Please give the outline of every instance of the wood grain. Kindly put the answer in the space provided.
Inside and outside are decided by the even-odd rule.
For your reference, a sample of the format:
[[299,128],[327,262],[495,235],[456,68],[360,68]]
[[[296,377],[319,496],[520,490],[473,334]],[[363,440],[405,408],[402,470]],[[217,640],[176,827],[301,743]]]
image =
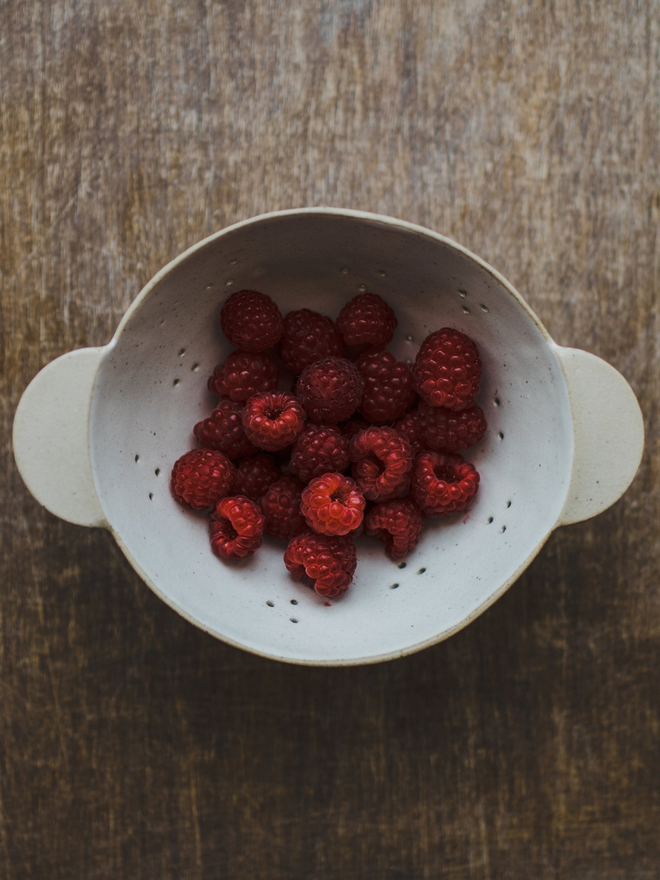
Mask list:
[[[101,3],[90,0],[0,1],[0,544],[0,875],[4,878],[321,878],[325,880],[559,878],[568,880],[650,880],[660,877],[660,715],[658,681],[660,543],[658,409],[660,390],[660,4],[655,0],[296,0],[173,0]],[[515,283],[560,343],[586,348],[608,359],[630,379],[644,410],[649,441],[640,473],[624,499],[598,519],[557,532],[520,582],[474,624],[447,642],[407,659],[373,667],[331,670],[288,667],[234,650],[195,630],[161,603],[129,568],[109,535],[55,521],[28,495],[13,465],[9,430],[21,391],[41,366],[70,348],[106,343],[138,289],[170,258],[215,229],[267,210],[321,204],[385,212],[445,232],[486,258]]]

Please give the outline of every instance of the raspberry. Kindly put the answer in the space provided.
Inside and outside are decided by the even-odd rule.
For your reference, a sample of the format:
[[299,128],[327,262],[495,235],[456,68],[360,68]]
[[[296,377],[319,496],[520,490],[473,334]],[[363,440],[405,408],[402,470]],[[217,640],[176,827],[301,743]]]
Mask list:
[[457,413],[442,407],[432,407],[422,401],[419,406],[417,420],[418,434],[426,449],[434,451],[446,451],[453,452],[469,448],[478,442],[488,427],[482,411],[477,405]]
[[294,477],[288,476],[283,476],[269,487],[267,491],[258,502],[265,519],[265,531],[269,534],[289,540],[308,528],[305,519],[301,512],[301,493],[304,487],[303,483]]
[[234,496],[220,499],[211,515],[209,526],[210,541],[214,553],[224,559],[239,559],[252,555],[261,545],[265,519],[255,502],[243,496]]
[[362,522],[366,502],[364,497],[352,479],[336,473],[327,473],[312,480],[302,493],[301,510],[309,526],[319,533],[330,535],[345,535],[359,527]]
[[193,429],[193,433],[202,447],[216,450],[222,452],[231,460],[256,453],[256,448],[248,439],[243,426],[241,415],[243,407],[239,404],[228,399],[222,399],[209,417],[197,423]]
[[459,331],[451,328],[444,328],[429,335],[422,344],[413,367],[413,374],[416,390],[429,405],[459,411],[466,409],[472,406],[479,391],[482,365],[477,348],[473,341]]
[[336,323],[345,343],[349,345],[368,344],[382,346],[390,342],[398,322],[392,308],[379,296],[372,293],[365,293],[356,296],[342,308]]
[[258,453],[238,461],[236,475],[232,488],[233,495],[244,495],[255,501],[262,497],[269,487],[282,477],[282,472],[277,466],[272,456],[266,453]]
[[372,427],[357,434],[351,442],[350,456],[353,463],[352,476],[368,500],[380,501],[403,488],[412,466],[413,456],[411,447],[407,440],[390,427]]
[[367,534],[384,540],[386,545],[386,551],[392,559],[400,559],[404,557],[414,549],[418,542],[422,529],[424,517],[412,500],[406,498],[377,504],[365,515],[365,529]]
[[223,305],[220,320],[222,330],[229,341],[237,348],[252,352],[263,351],[275,345],[281,337],[283,325],[281,313],[271,298],[264,294],[248,290],[241,290],[231,295]]
[[350,361],[336,357],[326,357],[305,368],[297,381],[297,393],[311,421],[318,424],[336,424],[349,418],[359,406],[363,391],[363,381],[357,369]]
[[279,353],[285,368],[296,375],[302,372],[305,367],[326,356],[344,356],[344,343],[331,318],[305,308],[290,312],[283,318],[283,331],[279,346]]
[[175,462],[172,471],[170,484],[171,490],[178,502],[195,510],[205,510],[212,507],[230,491],[236,472],[234,467],[227,457],[220,452],[206,449],[201,450],[197,449],[186,453]]
[[386,495],[383,496],[378,499],[378,503],[390,502],[396,499],[401,499],[406,497],[409,495],[411,482],[410,478],[410,474],[408,474],[402,484],[396,489]]
[[285,552],[284,559],[286,567],[293,577],[300,580],[306,578],[310,579],[317,594],[329,598],[335,598],[344,593],[352,581],[357,563],[356,551],[351,536],[342,537],[321,535],[307,531],[291,540]]
[[292,448],[289,466],[292,473],[305,483],[316,477],[328,472],[343,473],[348,467],[350,463],[349,452],[349,443],[336,428],[313,425],[309,425],[298,436]]
[[371,424],[365,419],[358,415],[357,415],[338,425],[344,437],[350,442],[356,434],[365,429],[371,427]]
[[467,462],[457,453],[441,454],[433,452],[418,454],[414,464],[411,480],[411,496],[423,513],[430,517],[440,517],[453,514],[465,508],[477,492],[479,481],[479,474],[471,463]]
[[364,383],[364,390],[359,410],[363,416],[374,424],[382,424],[393,421],[403,415],[414,402],[416,395],[411,370],[407,364],[396,360],[393,354],[383,349],[371,349],[366,351],[357,358],[355,364],[362,376]]
[[416,455],[424,449],[424,447],[418,433],[418,413],[416,409],[408,412],[400,419],[395,422],[392,426],[395,430],[407,439],[411,446],[414,455]]
[[224,362],[218,364],[208,382],[209,391],[220,396],[227,396],[235,401],[244,402],[255,393],[274,390],[278,383],[278,375],[277,366],[273,358],[266,354],[259,352],[239,351],[231,353]]
[[263,392],[252,396],[246,403],[242,415],[243,423],[248,438],[257,446],[268,451],[277,451],[291,444],[304,427],[305,413],[298,399],[292,394],[285,392]]

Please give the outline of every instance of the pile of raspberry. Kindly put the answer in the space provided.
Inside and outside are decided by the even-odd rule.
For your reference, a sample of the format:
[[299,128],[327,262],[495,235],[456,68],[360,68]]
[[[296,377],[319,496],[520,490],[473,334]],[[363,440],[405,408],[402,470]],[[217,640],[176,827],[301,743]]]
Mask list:
[[329,599],[342,595],[352,582],[357,563],[354,537],[363,533],[383,541],[391,559],[401,560],[417,546],[426,518],[446,518],[465,510],[475,497],[479,483],[479,472],[459,454],[480,441],[488,425],[477,404],[482,368],[476,344],[457,329],[444,328],[430,334],[422,344],[412,368],[387,350],[398,322],[391,307],[374,292],[357,295],[341,309],[336,321],[305,308],[282,315],[274,300],[262,293],[243,289],[226,299],[219,318],[223,334],[236,349],[214,369],[207,388],[220,399],[211,414],[192,428],[199,447],[184,454],[173,464],[171,490],[178,503],[208,515],[211,550],[223,560],[245,559],[259,548],[265,533],[287,542],[283,560],[289,572]]

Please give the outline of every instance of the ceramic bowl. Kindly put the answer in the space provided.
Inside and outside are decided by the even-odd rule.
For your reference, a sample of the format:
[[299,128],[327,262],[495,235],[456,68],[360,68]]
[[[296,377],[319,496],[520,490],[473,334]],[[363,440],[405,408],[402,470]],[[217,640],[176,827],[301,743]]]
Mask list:
[[[594,354],[558,346],[511,284],[485,262],[451,240],[429,230],[391,218],[347,210],[305,209],[263,215],[220,231],[186,251],[151,280],[130,307],[108,346],[71,351],[42,369],[24,393],[14,420],[14,449],[18,467],[30,491],[51,513],[76,524],[109,528],[136,571],[161,598],[192,623],[228,643],[271,658],[304,664],[340,665],[384,661],[422,649],[457,632],[496,600],[529,564],[555,528],[594,516],[618,499],[634,477],[643,449],[643,426],[637,400],[623,376]],[[478,497],[467,515],[428,523],[416,551],[398,565],[387,558],[380,543],[358,538],[358,567],[353,585],[341,599],[327,602],[289,576],[282,562],[283,545],[269,539],[251,559],[231,564],[219,561],[210,550],[205,519],[180,507],[169,493],[169,475],[175,459],[194,446],[191,425],[209,413],[214,401],[206,390],[206,378],[231,349],[219,332],[219,309],[228,294],[246,287],[270,294],[284,312],[305,306],[336,317],[343,303],[364,289],[379,293],[394,307],[399,323],[391,348],[400,359],[412,361],[425,335],[446,325],[460,329],[476,341],[484,363],[480,401],[490,427],[483,441],[467,454],[482,475]]]

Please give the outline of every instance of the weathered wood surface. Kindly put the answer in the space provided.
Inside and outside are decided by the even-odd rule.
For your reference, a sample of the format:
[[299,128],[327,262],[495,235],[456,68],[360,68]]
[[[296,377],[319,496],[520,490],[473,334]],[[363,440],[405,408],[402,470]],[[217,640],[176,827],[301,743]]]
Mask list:
[[[367,880],[422,878],[640,880],[660,877],[660,715],[658,677],[660,634],[660,542],[658,417],[660,362],[660,4],[655,0],[359,0],[99,2],[88,0],[0,1],[0,281],[1,287],[0,468],[0,875],[4,878],[237,878]],[[373,667],[337,670],[297,668],[260,659],[218,643],[174,615],[133,573],[107,533],[69,526],[47,514],[27,493],[13,465],[9,429],[21,391],[41,366],[70,348],[106,343],[137,290],[169,259],[213,230],[266,210],[323,203],[392,214],[445,232],[484,256],[516,284],[559,342],[588,349],[610,360],[632,383],[644,411],[649,439],[641,471],[626,497],[602,517],[557,532],[524,577],[477,622],[445,643],[404,660]]]

